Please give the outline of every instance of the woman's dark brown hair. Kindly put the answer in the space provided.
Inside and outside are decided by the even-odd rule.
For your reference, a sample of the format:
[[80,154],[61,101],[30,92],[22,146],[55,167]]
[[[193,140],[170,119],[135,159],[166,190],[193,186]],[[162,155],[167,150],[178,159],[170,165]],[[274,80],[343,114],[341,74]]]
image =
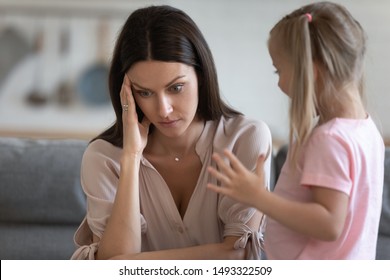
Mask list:
[[[122,107],[120,100],[120,92],[125,73],[137,62],[151,60],[183,63],[193,67],[196,71],[198,79],[199,89],[198,87],[199,101],[197,111],[198,116],[204,120],[219,120],[221,116],[230,117],[240,113],[231,108],[221,99],[219,89],[216,70],[213,58],[207,43],[194,21],[185,13],[177,8],[165,6],[153,6],[136,10],[129,16],[122,29],[117,40],[113,55],[109,76],[109,88],[111,101],[116,115],[116,122],[108,129],[93,140],[102,139],[122,148],[123,140]],[[142,120],[143,114],[137,106],[138,117]]]

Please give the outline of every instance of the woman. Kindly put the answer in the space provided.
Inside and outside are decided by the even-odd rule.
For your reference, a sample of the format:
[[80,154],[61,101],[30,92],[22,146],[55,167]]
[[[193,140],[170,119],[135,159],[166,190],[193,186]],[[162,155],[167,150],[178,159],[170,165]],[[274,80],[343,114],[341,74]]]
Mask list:
[[[207,172],[212,153],[227,149],[231,150],[248,168],[253,170],[258,156],[271,148],[271,136],[267,125],[262,122],[249,120],[225,104],[220,97],[215,66],[208,46],[197,26],[183,11],[167,6],[155,6],[137,10],[132,13],[123,27],[116,44],[109,76],[110,94],[116,117],[115,124],[91,142],[84,155],[81,169],[82,185],[88,201],[87,215],[75,235],[75,242],[79,246],[72,259],[106,259],[113,258],[136,259],[240,259],[260,257],[260,224],[262,216],[260,212],[207,190],[207,182],[217,183]],[[265,166],[266,175],[270,174],[270,158]]]

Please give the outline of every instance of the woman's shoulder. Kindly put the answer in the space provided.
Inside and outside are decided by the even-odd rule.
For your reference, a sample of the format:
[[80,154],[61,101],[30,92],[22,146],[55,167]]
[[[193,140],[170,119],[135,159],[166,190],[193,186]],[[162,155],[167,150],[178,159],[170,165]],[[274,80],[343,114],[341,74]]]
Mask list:
[[112,199],[111,195],[115,192],[120,171],[120,159],[121,149],[104,140],[99,139],[91,142],[90,143],[84,153],[81,166],[81,181],[82,187],[85,193],[90,196],[97,197],[100,199]]
[[272,140],[270,130],[265,122],[241,115],[230,118],[221,118],[216,128],[213,141],[215,150],[218,151],[224,148],[237,149],[239,147],[249,153],[258,153],[256,151],[266,152],[272,144]]
[[239,115],[234,117],[228,118],[221,118],[220,125],[223,125],[225,133],[229,135],[234,134],[241,133],[239,134],[251,133],[264,135],[271,136],[270,130],[268,126],[265,122],[261,120],[248,117],[244,115]]
[[119,161],[122,150],[121,148],[115,146],[111,143],[107,141],[100,139],[96,139],[89,144],[84,153],[83,157],[83,161],[92,160],[92,161],[99,160],[108,160]]
[[260,154],[266,154],[268,150],[272,150],[272,140],[270,131],[267,124],[263,121],[250,118],[246,116],[241,115],[230,118],[222,118],[219,122],[214,135],[213,144],[213,150],[217,153],[221,153],[226,149],[232,151],[236,156],[248,169],[253,170],[256,165],[257,160]]

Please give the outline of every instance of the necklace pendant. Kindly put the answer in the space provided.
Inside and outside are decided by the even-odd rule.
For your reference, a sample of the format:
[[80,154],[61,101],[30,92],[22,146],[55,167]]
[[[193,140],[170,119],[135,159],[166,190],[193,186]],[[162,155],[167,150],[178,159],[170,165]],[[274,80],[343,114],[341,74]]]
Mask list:
[[173,159],[177,162],[179,162],[180,159],[177,157],[176,157]]

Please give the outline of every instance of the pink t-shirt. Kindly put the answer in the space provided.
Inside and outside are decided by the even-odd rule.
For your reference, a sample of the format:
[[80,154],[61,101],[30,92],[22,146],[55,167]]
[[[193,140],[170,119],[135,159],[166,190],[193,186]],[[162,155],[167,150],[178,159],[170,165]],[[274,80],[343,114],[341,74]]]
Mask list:
[[[274,191],[278,195],[294,201],[311,202],[311,186],[318,186],[325,187],[343,192],[349,196],[348,212],[342,234],[336,241],[327,242],[308,237],[293,231],[288,228],[269,218],[266,228],[265,237],[265,246],[267,257],[273,259],[375,259],[377,238],[381,209],[384,172],[384,145],[383,140],[372,119],[369,117],[363,120],[343,119],[337,118],[315,128],[299,160],[300,171],[293,173],[287,160],[284,165]],[[291,219],[298,219],[301,217],[291,216]]]
[[[253,232],[246,224],[255,213],[255,209],[239,203],[229,198],[217,194],[206,188],[208,182],[216,183],[216,179],[209,174],[207,167],[216,163],[210,159],[213,152],[221,152],[226,148],[234,152],[247,168],[254,170],[259,154],[265,154],[272,143],[269,128],[264,122],[250,120],[243,116],[228,119],[222,118],[219,122],[213,121],[206,122],[204,129],[196,145],[196,151],[203,165],[200,175],[185,214],[182,220],[168,187],[160,174],[146,158],[141,159],[139,175],[140,204],[142,236],[142,251],[153,251],[194,246],[204,244],[222,242],[224,236],[241,236],[236,244],[237,248],[246,246],[248,240],[252,240],[250,252],[253,258],[260,258],[260,232]],[[78,248],[71,258],[75,259],[93,259],[99,244],[91,242],[92,233],[99,237],[103,235],[113,204],[120,174],[120,161],[122,149],[102,140],[97,140],[89,145],[83,157],[81,172],[81,181],[83,189],[87,197],[87,213],[86,217],[75,234],[75,242]],[[265,171],[269,177],[270,171],[270,158],[266,163]]]

